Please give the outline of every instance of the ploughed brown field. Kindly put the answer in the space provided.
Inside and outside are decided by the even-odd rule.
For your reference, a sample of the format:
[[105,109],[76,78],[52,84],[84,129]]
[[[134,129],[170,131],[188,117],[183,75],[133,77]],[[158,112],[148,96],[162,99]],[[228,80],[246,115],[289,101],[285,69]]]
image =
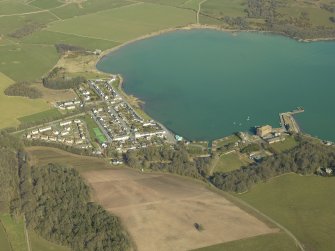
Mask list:
[[[169,174],[143,173],[126,168],[93,170],[89,168],[82,168],[81,173],[94,190],[94,199],[112,213],[120,217],[131,236],[139,251],[169,251],[188,250],[269,233],[278,231],[269,227],[261,221],[242,210],[219,194],[209,190],[202,183]],[[76,163],[75,159],[80,157],[58,150],[43,147],[32,147],[28,149],[35,163],[46,163],[56,159],[63,160],[67,159],[68,162]],[[92,158],[85,158],[85,165],[90,165],[90,160],[94,166],[99,162]],[[199,231],[195,228],[194,223],[200,224],[204,229]],[[73,161],[69,161],[72,156]]]
[[[200,183],[166,174],[145,174],[126,169],[91,171],[82,174],[95,190],[94,196],[99,203],[103,205],[106,209],[119,216],[122,220],[137,246],[138,250],[158,250],[162,251],[167,250],[188,250],[267,233],[275,231],[257,219],[243,211],[220,195],[209,190]],[[203,231],[198,231],[194,226],[194,222],[203,225]]]

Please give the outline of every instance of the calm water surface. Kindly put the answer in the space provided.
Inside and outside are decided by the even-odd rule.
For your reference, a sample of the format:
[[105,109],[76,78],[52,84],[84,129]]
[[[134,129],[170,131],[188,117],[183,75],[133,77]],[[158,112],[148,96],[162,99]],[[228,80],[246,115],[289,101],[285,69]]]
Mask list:
[[190,30],[169,33],[127,45],[103,58],[97,65],[98,69],[106,72],[122,74],[125,80],[124,87],[126,93],[134,95],[145,102],[144,109],[148,114],[165,125],[176,133],[192,140],[211,140],[225,136],[237,131],[247,131],[253,126],[267,124],[279,126],[279,112],[289,111],[298,106],[305,107],[305,113],[298,115],[297,120],[304,131],[318,137],[335,141],[335,42],[303,43],[281,36],[257,33],[240,33],[234,34],[210,30]]

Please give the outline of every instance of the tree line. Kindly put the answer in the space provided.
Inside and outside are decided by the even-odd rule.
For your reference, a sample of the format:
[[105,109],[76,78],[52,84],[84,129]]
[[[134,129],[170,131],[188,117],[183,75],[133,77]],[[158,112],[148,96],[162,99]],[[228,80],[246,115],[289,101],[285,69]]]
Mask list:
[[305,175],[308,174],[316,174],[318,169],[323,167],[325,168],[329,167],[335,169],[335,154],[334,147],[330,147],[326,146],[307,138],[299,136],[298,139],[299,145],[289,151],[266,158],[262,161],[227,173],[215,173],[209,178],[210,182],[220,189],[226,191],[239,192],[244,192],[251,188],[255,184],[266,181],[271,178],[282,174],[292,172]]
[[42,80],[43,86],[47,88],[59,90],[62,89],[69,89],[78,87],[81,83],[87,82],[85,78],[81,76],[73,77],[67,76],[65,73],[65,69],[61,67],[55,67],[48,75],[48,76],[43,78]]
[[164,145],[159,147],[153,146],[137,150],[128,151],[124,156],[125,163],[131,167],[139,169],[148,169],[156,171],[160,171],[173,173],[184,176],[187,176],[199,179],[204,179],[209,172],[209,168],[212,160],[210,157],[204,158],[192,158],[183,144],[179,144],[175,146],[171,145]]
[[33,99],[41,98],[43,96],[41,92],[37,89],[33,87],[31,87],[29,83],[24,81],[22,82],[18,82],[10,86],[5,89],[4,93],[9,96],[18,96],[27,97]]

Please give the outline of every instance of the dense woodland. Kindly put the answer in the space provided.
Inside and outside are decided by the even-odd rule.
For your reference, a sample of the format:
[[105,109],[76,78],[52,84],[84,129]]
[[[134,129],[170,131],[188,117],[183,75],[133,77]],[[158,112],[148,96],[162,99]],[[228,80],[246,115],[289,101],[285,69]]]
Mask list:
[[18,96],[27,97],[33,99],[41,98],[42,97],[42,93],[37,89],[33,87],[32,88],[28,82],[18,82],[14,84],[5,89],[4,93],[9,96]]
[[86,79],[85,78],[80,76],[76,77],[70,77],[65,74],[65,72],[64,68],[59,67],[55,67],[48,75],[48,76],[42,79],[42,80],[44,87],[52,89],[58,89],[56,90],[62,89],[66,89],[75,88],[86,81]]
[[50,241],[71,247],[74,250],[117,250],[121,251],[130,249],[130,243],[128,235],[122,227],[118,218],[108,213],[100,206],[94,203],[90,202],[90,191],[88,186],[84,182],[76,170],[72,168],[51,164],[40,167],[29,167],[29,157],[24,153],[22,142],[17,138],[6,133],[0,131],[0,172],[1,178],[0,187],[1,191],[0,196],[0,209],[8,211],[14,218],[23,214],[25,215],[28,228],[33,230],[41,236]]
[[26,217],[28,227],[33,230],[46,239],[58,243],[69,246],[74,250],[129,250],[129,245],[128,236],[121,226],[119,219],[105,211],[102,207],[94,203],[90,202],[89,189],[75,169],[52,164],[41,167],[34,167],[28,168],[24,163],[20,169],[20,188],[22,204],[22,211]]
[[210,165],[212,159],[210,157],[206,158],[191,158],[184,145],[180,144],[174,147],[167,145],[160,147],[150,147],[135,151],[128,151],[125,155],[125,163],[134,168],[140,168],[150,169],[156,171],[163,171],[185,176],[202,179],[208,174]]
[[255,184],[265,181],[271,178],[285,173],[294,172],[300,174],[315,174],[319,168],[330,168],[335,169],[335,151],[334,147],[330,147],[323,145],[318,142],[317,143],[310,139],[299,137],[299,145],[290,151],[275,155],[267,158],[260,162],[228,173],[215,173],[210,179],[211,183],[212,183],[221,190],[237,192],[244,192],[246,191]]

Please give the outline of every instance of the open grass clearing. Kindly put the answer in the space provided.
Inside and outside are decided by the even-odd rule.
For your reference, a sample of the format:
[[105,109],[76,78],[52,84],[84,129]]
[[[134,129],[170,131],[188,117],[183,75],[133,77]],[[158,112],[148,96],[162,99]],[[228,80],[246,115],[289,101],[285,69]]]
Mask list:
[[76,168],[80,172],[110,168],[110,166],[106,160],[100,158],[94,157],[82,156],[74,154],[55,148],[45,147],[39,146],[30,147],[26,148],[26,152],[27,151],[30,157],[30,163],[33,165],[45,165],[49,163],[57,163]]
[[275,251],[301,251],[296,246],[292,239],[283,232],[278,233],[263,235],[245,239],[216,245],[202,248],[194,250],[192,251],[247,251],[245,250],[260,251],[268,250]]
[[[187,25],[195,22],[195,13],[190,10],[180,9],[168,6],[158,5],[146,3],[139,3],[94,14],[87,15],[63,21],[54,22],[47,30],[61,32],[69,34],[79,35],[96,38],[108,39],[117,42],[124,42],[164,29]],[[93,25],[99,22],[99,26]]]
[[291,136],[287,136],[283,142],[279,142],[271,144],[271,147],[278,152],[282,152],[287,151],[293,148],[298,145],[297,141]]
[[19,81],[28,80],[26,81],[39,79],[42,75],[46,74],[57,62],[59,57],[54,46],[29,45],[23,44],[14,45],[0,46],[0,71],[8,76],[14,80]]
[[334,213],[335,207],[334,195],[335,179],[313,176],[302,176],[295,174],[288,174],[273,179],[265,183],[257,185],[250,192],[237,196],[242,199],[278,222],[292,232],[303,244],[307,250],[335,250],[335,242],[333,237],[335,233],[335,217]]
[[213,172],[229,172],[238,169],[243,166],[250,164],[250,161],[248,161],[249,159],[236,152],[231,152],[233,153],[225,154],[221,155],[219,160],[215,167]]
[[0,117],[0,128],[10,127],[19,125],[19,121],[17,118],[44,111],[49,109],[48,104],[44,100],[40,99],[36,99],[34,100],[22,97],[13,97],[4,95],[4,90],[9,86],[15,82],[9,78],[5,75],[0,72],[0,107],[5,108],[1,110]]
[[57,101],[62,101],[71,100],[79,97],[77,95],[72,89],[58,90],[50,89],[45,87],[40,83],[36,83],[38,84],[32,84],[31,86],[37,89],[42,92],[43,98],[43,99],[50,103],[53,103]]
[[[138,249],[147,251],[156,250],[188,250],[220,243],[278,231],[269,227],[254,217],[242,210],[220,195],[207,189],[205,185],[194,180],[167,174],[142,173],[129,169],[122,168],[106,170],[92,171],[81,173],[93,188],[95,200],[111,212],[119,216],[130,233]],[[203,225],[203,231],[198,231],[194,226],[194,222]]]
[[[13,251],[28,251],[26,237],[25,239],[24,227],[24,223],[22,217],[17,218],[16,220],[12,219],[10,215],[8,214],[2,213],[4,214],[0,214],[0,220],[5,229],[6,233],[7,233],[8,239],[11,244]],[[0,249],[3,250],[5,249]]]

